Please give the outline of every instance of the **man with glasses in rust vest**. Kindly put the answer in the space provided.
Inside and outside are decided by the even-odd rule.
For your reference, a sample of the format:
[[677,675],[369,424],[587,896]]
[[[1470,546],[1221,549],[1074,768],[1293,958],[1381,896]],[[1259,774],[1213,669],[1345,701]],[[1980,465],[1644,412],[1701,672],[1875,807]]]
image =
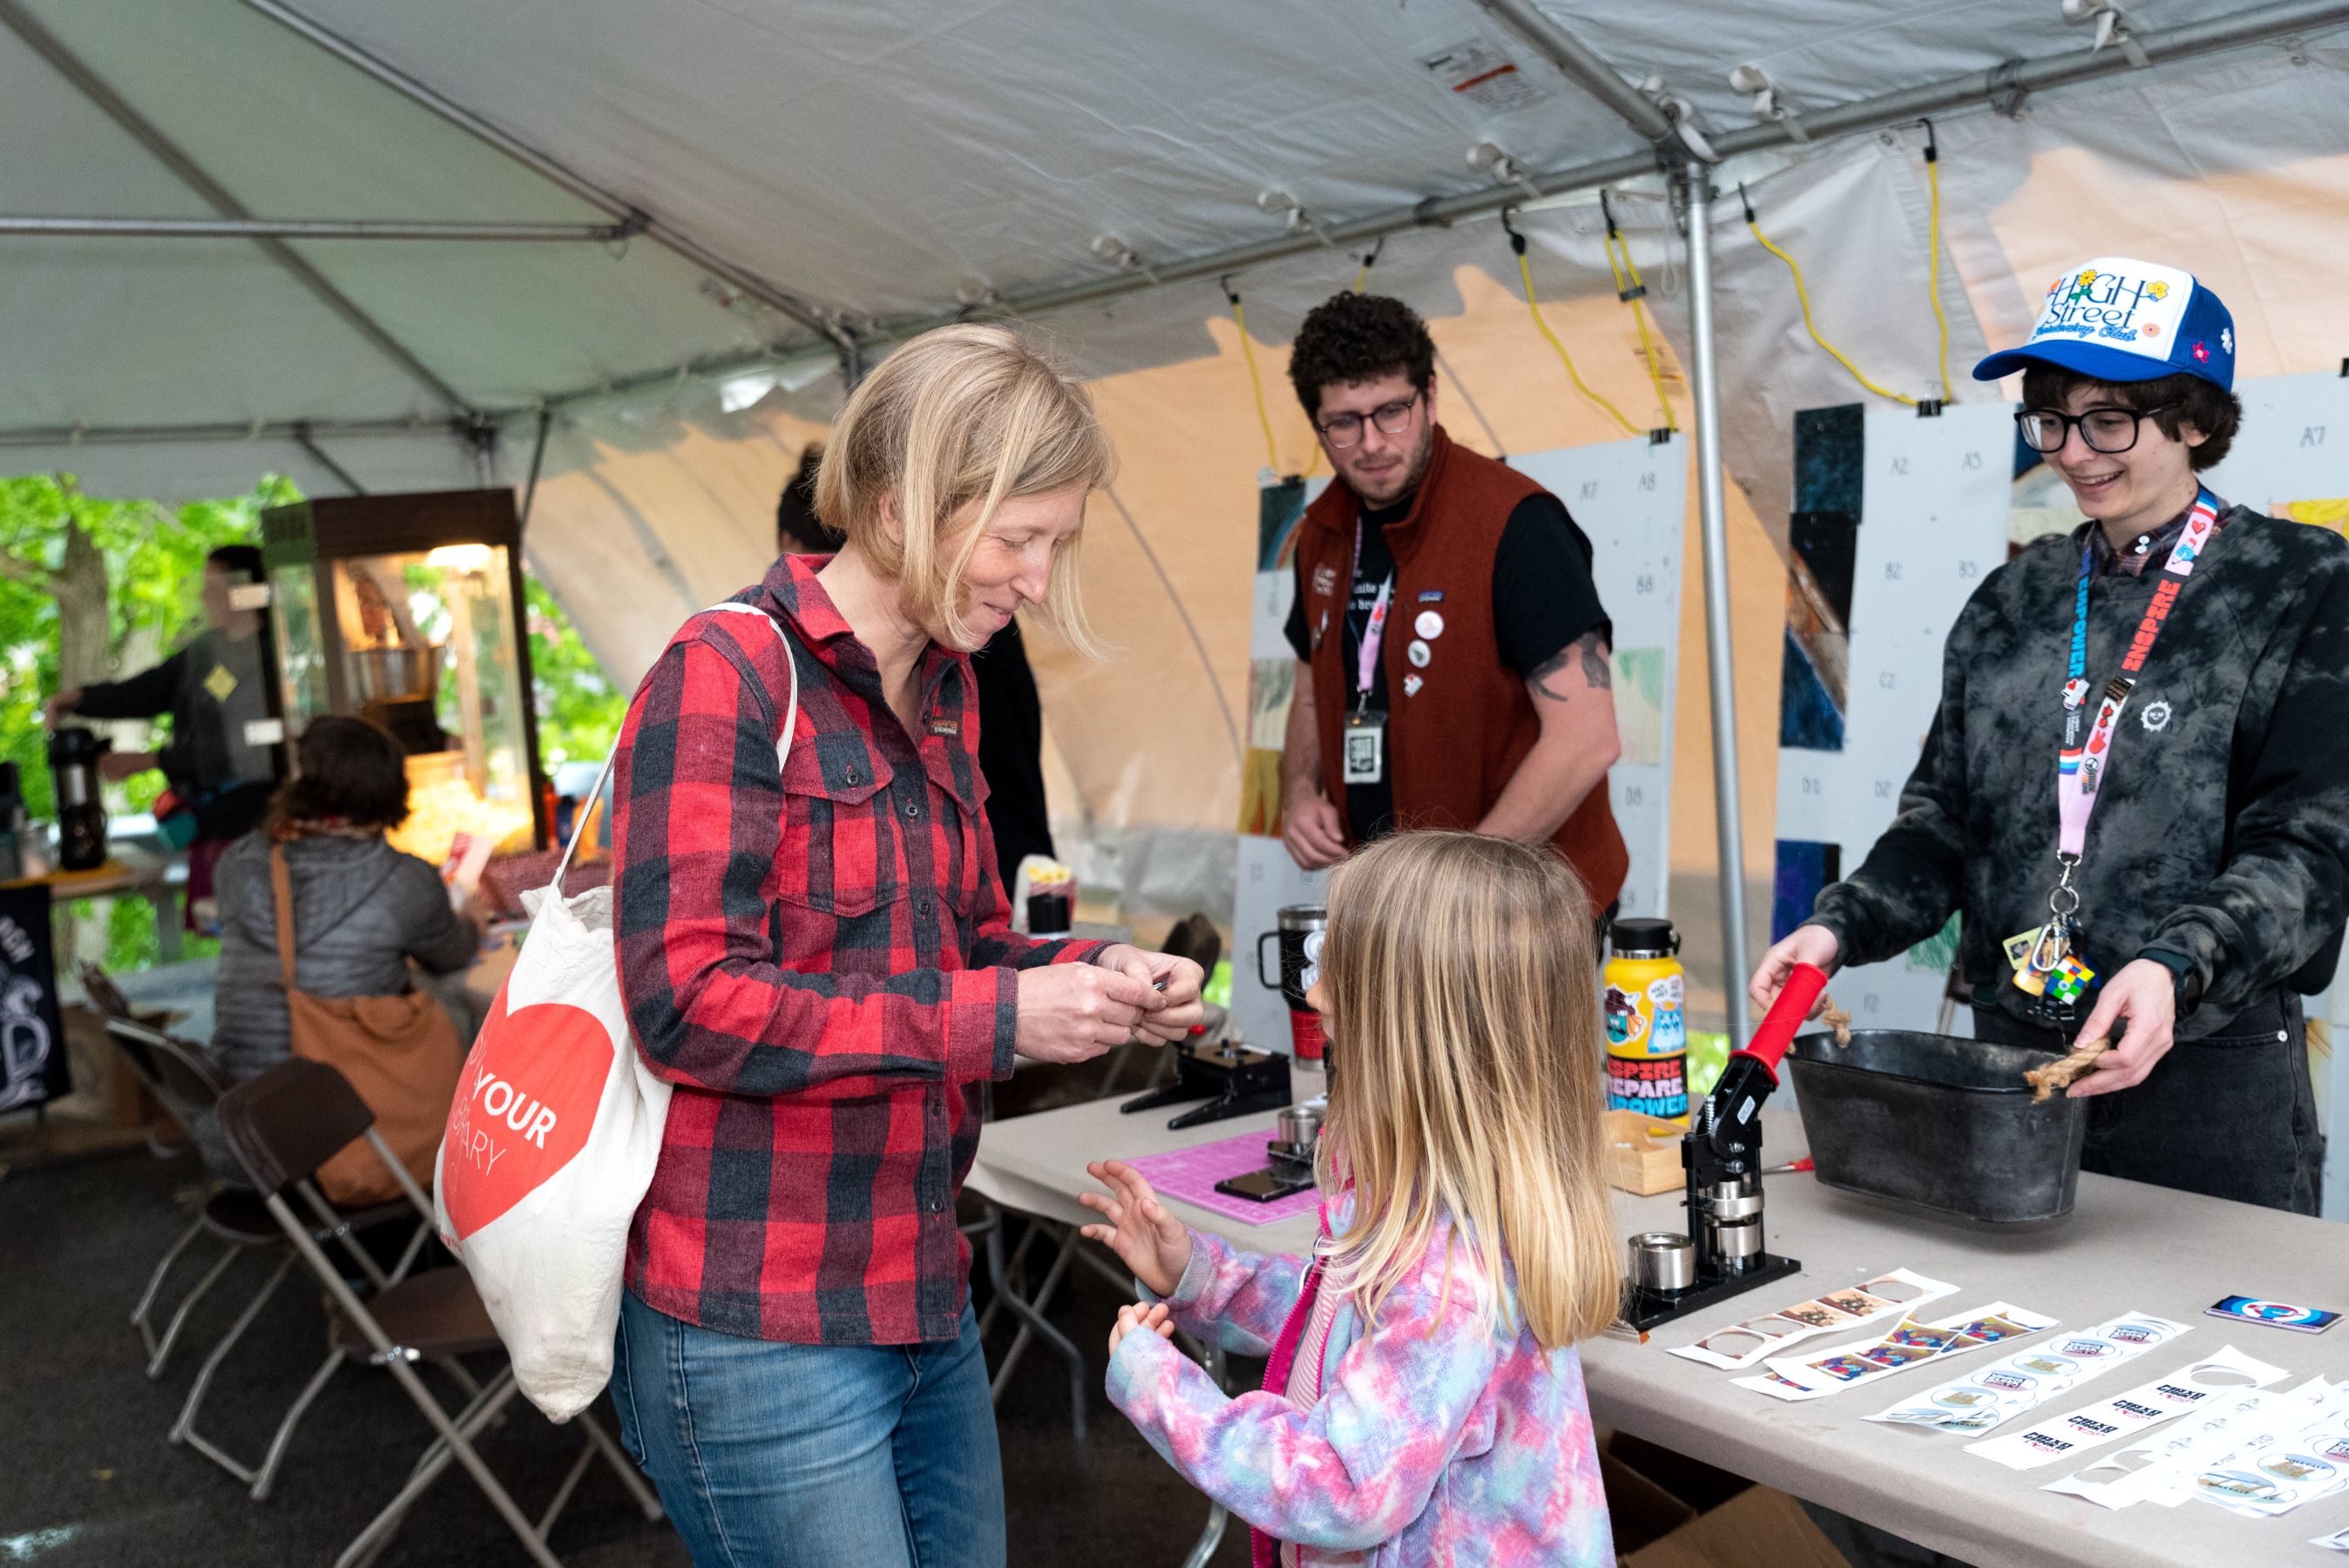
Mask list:
[[1307,510],[1298,534],[1296,594],[1286,634],[1300,662],[1286,735],[1282,773],[1283,841],[1301,868],[1331,866],[1359,846],[1400,828],[1455,828],[1551,843],[1579,874],[1597,913],[1606,912],[1621,889],[1628,861],[1604,783],[1619,749],[1609,671],[1611,627],[1590,576],[1591,545],[1560,501],[1528,478],[1453,442],[1438,421],[1433,341],[1416,314],[1393,298],[1340,293],[1309,314],[1292,347],[1288,374],[1338,477]]

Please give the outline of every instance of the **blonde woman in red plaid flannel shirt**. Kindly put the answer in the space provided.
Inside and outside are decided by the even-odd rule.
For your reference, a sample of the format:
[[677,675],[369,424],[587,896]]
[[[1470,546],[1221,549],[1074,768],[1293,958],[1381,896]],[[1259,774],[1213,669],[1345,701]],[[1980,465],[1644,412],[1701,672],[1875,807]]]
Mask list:
[[[1091,646],[1075,593],[1075,551],[1088,493],[1106,478],[1112,454],[1083,388],[1002,328],[964,325],[926,334],[895,352],[854,392],[836,426],[818,479],[817,511],[848,540],[836,556],[786,555],[738,600],[769,613],[780,635],[741,614],[700,614],[681,629],[636,693],[622,738],[617,788],[618,939],[623,989],[642,1055],[675,1088],[659,1165],[632,1233],[614,1386],[626,1437],[699,1563],[992,1568],[1006,1561],[999,1456],[954,1201],[978,1145],[980,1086],[1009,1076],[1014,1057],[1082,1062],[1134,1036],[1164,1044],[1199,1018],[1197,965],[1123,945],[1032,941],[1011,932],[987,826],[970,655],[1024,607],[1081,648]],[[787,765],[774,759],[792,680],[784,658],[797,661],[800,708]]]

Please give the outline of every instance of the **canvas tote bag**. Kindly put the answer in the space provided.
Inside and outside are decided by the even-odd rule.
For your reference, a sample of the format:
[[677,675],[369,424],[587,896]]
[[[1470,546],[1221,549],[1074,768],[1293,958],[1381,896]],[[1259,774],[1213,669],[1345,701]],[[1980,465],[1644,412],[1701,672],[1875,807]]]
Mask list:
[[[331,1065],[345,1077],[374,1114],[378,1130],[420,1186],[432,1179],[437,1147],[459,1076],[463,1052],[454,1023],[434,995],[419,989],[395,995],[326,998],[304,992],[295,986],[295,937],[289,871],[282,843],[270,850],[276,936],[295,1055]],[[403,1190],[364,1138],[338,1151],[318,1172],[319,1186],[332,1202],[347,1207],[397,1200]]]
[[[525,942],[465,1063],[440,1148],[435,1202],[440,1235],[468,1270],[509,1353],[522,1392],[552,1419],[562,1422],[591,1403],[610,1377],[629,1225],[656,1171],[671,1091],[640,1058],[627,1024],[618,980],[612,886],[563,897],[563,878],[591,812],[584,809],[549,887],[538,894]],[[786,637],[791,698],[776,751],[779,767],[787,759],[796,719],[799,674]],[[783,628],[756,606],[728,603],[712,610],[761,616],[780,637]],[[598,799],[616,758],[617,742],[588,799]]]

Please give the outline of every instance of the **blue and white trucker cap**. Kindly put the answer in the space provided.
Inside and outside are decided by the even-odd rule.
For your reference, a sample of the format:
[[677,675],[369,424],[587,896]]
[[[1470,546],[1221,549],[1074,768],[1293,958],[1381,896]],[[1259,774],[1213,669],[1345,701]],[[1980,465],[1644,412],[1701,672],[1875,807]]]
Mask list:
[[2230,314],[2219,297],[2186,272],[2128,258],[2098,258],[2058,278],[2049,286],[2044,313],[2024,346],[1992,354],[1974,367],[1974,378],[1991,382],[2036,363],[2060,367],[2107,384],[2138,382],[2179,373],[2194,375],[2230,391],[2236,356]]

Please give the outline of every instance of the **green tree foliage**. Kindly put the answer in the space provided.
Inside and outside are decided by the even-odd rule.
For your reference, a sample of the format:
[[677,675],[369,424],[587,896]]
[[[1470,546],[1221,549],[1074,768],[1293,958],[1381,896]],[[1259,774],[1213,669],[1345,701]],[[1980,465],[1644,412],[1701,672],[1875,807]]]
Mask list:
[[631,695],[612,686],[552,594],[534,576],[526,576],[527,624],[542,764],[550,774],[561,763],[577,761],[600,762],[618,735]]

